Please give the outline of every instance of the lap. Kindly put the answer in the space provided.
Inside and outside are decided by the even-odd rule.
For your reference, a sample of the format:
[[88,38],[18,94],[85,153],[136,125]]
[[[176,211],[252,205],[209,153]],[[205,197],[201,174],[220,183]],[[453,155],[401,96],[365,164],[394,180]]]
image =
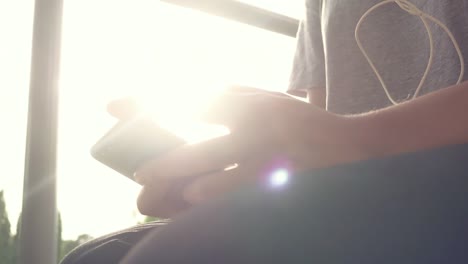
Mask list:
[[61,264],[87,264],[110,263],[118,263],[128,253],[130,249],[143,239],[149,233],[168,224],[168,221],[159,221],[136,226],[116,232],[107,235],[90,241],[78,247],[68,254],[61,262]]
[[[462,145],[426,152],[408,154],[390,158],[368,161],[297,175],[284,188],[274,189],[259,187],[247,188],[191,210],[155,233],[152,226],[143,231],[136,230],[138,238],[128,242],[123,251],[109,246],[105,254],[116,254],[115,259],[120,259],[129,250],[125,263],[331,263],[466,263],[468,257],[464,250],[468,240],[468,145]],[[101,246],[112,240],[112,236],[96,241],[77,250],[86,256],[90,251],[97,258]],[[76,263],[114,263],[111,261],[63,262],[67,264]],[[74,252],[72,256],[81,255]]]
[[148,236],[127,257],[127,263],[349,263],[467,263],[468,222],[468,147],[465,145],[383,159],[364,162],[299,175],[291,180],[285,189],[248,188],[197,208],[176,220],[157,234]]

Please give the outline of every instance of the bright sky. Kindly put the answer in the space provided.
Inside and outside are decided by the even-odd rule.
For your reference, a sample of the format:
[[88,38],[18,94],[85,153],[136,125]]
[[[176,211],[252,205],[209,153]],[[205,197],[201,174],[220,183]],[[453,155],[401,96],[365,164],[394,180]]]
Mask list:
[[[95,141],[116,122],[105,113],[105,106],[111,99],[129,95],[145,98],[167,119],[177,119],[190,116],[215,93],[229,83],[238,83],[276,90],[284,90],[287,84],[291,61],[295,46],[294,39],[199,13],[163,4],[156,0],[81,0],[77,1],[65,1],[63,32],[60,115],[58,155],[58,207],[62,214],[64,238],[72,239],[81,234],[85,233],[97,236],[134,225],[142,216],[137,213],[135,202],[139,190],[138,186],[92,159],[88,151]],[[1,140],[0,158],[3,162],[0,189],[5,189],[8,212],[14,229],[21,208],[29,74],[30,46],[33,11],[33,0],[0,1],[0,119],[3,123]],[[303,0],[243,0],[257,5],[298,18],[301,14]],[[176,132],[188,138],[196,138],[205,132],[182,130],[173,125]]]

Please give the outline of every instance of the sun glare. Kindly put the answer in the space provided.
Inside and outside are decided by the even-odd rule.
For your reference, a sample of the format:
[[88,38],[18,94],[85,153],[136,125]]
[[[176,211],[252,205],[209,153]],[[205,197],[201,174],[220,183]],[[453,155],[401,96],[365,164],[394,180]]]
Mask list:
[[[274,90],[284,90],[287,84],[290,64],[295,45],[293,39],[187,9],[174,6],[155,0],[115,1],[107,0],[67,1],[64,11],[61,76],[60,141],[58,148],[59,198],[58,203],[64,225],[64,237],[72,237],[85,232],[97,236],[133,225],[141,217],[136,212],[135,202],[140,187],[94,160],[89,156],[89,149],[116,121],[105,112],[106,104],[112,99],[129,96],[135,97],[155,118],[161,125],[190,142],[194,142],[228,133],[226,127],[205,125],[196,122],[196,118],[221,91],[231,84],[241,84]],[[106,219],[112,219],[111,225]]]
[[[106,104],[113,99],[129,96],[137,98],[155,117],[160,124],[189,142],[193,142],[229,133],[225,127],[197,123],[196,118],[219,93],[229,85],[238,84],[279,91],[284,91],[287,84],[291,59],[295,49],[295,41],[291,38],[184,8],[178,7],[155,0],[82,0],[65,2],[63,15],[59,121],[59,135],[57,168],[58,184],[58,208],[61,213],[64,239],[75,239],[78,235],[86,233],[95,237],[134,225],[142,218],[137,212],[135,203],[140,187],[114,171],[94,160],[89,153],[91,146],[117,122],[106,112]],[[24,159],[29,65],[34,1],[28,0],[0,1],[0,26],[2,46],[0,53],[0,68],[5,74],[0,79],[2,118],[10,129],[6,128],[1,157],[8,160],[0,184],[5,189],[8,211],[13,232],[21,209],[21,193]],[[289,14],[296,13],[296,7],[302,6],[302,0],[289,1],[243,0],[248,3]]]
[[271,174],[270,179],[270,184],[274,187],[279,187],[285,185],[289,180],[289,174],[288,170],[284,169],[277,169]]

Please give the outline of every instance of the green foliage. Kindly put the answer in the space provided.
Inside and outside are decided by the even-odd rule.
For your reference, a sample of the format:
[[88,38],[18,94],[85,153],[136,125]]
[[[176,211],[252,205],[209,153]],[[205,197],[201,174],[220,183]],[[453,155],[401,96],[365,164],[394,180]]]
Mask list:
[[[21,222],[21,213],[18,219],[16,234],[12,235],[10,230],[11,226],[8,217],[6,209],[6,204],[3,196],[3,191],[0,191],[0,264],[14,264],[18,263],[19,236],[20,232]],[[62,222],[60,212],[58,215],[57,223],[58,231],[57,229],[58,249],[58,259],[59,261],[63,259],[63,257],[76,247],[88,241],[93,238],[90,236],[85,234],[81,235],[75,240],[63,240],[61,235],[62,231]]]
[[18,218],[16,229],[16,233],[12,238],[12,250],[13,254],[12,261],[11,263],[13,264],[18,263],[19,257],[19,238],[21,227],[22,214],[20,214]]
[[59,260],[61,260],[70,252],[75,248],[84,243],[94,238],[86,234],[82,234],[75,240],[62,240],[60,244],[59,255]]
[[63,240],[65,241],[61,241],[60,246],[59,260],[61,260],[70,252],[75,248],[80,245],[76,240]]
[[152,222],[165,220],[162,218],[154,217],[150,216],[146,216],[144,220],[142,221],[144,222],[139,222],[139,224],[142,224]]
[[0,263],[11,263],[13,260],[14,253],[13,249],[11,233],[11,227],[6,209],[6,206],[4,198],[4,191],[0,191]]
[[89,235],[85,234],[81,234],[83,235],[78,236],[77,240],[75,241],[77,241],[79,245],[83,244],[93,239],[93,237]]

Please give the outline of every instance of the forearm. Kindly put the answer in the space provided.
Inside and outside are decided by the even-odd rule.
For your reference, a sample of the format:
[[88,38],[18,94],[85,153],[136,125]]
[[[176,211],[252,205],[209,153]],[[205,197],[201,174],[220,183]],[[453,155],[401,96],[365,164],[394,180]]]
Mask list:
[[313,88],[307,89],[307,99],[310,104],[311,102],[311,104],[321,108],[324,109],[326,108],[326,91],[325,87],[315,87]]
[[357,116],[349,117],[355,121],[357,134],[360,143],[362,147],[369,151],[371,157],[380,156],[386,156],[400,153],[424,150],[448,145],[468,143],[468,81],[459,85],[451,87],[429,94],[408,102],[381,110]]

